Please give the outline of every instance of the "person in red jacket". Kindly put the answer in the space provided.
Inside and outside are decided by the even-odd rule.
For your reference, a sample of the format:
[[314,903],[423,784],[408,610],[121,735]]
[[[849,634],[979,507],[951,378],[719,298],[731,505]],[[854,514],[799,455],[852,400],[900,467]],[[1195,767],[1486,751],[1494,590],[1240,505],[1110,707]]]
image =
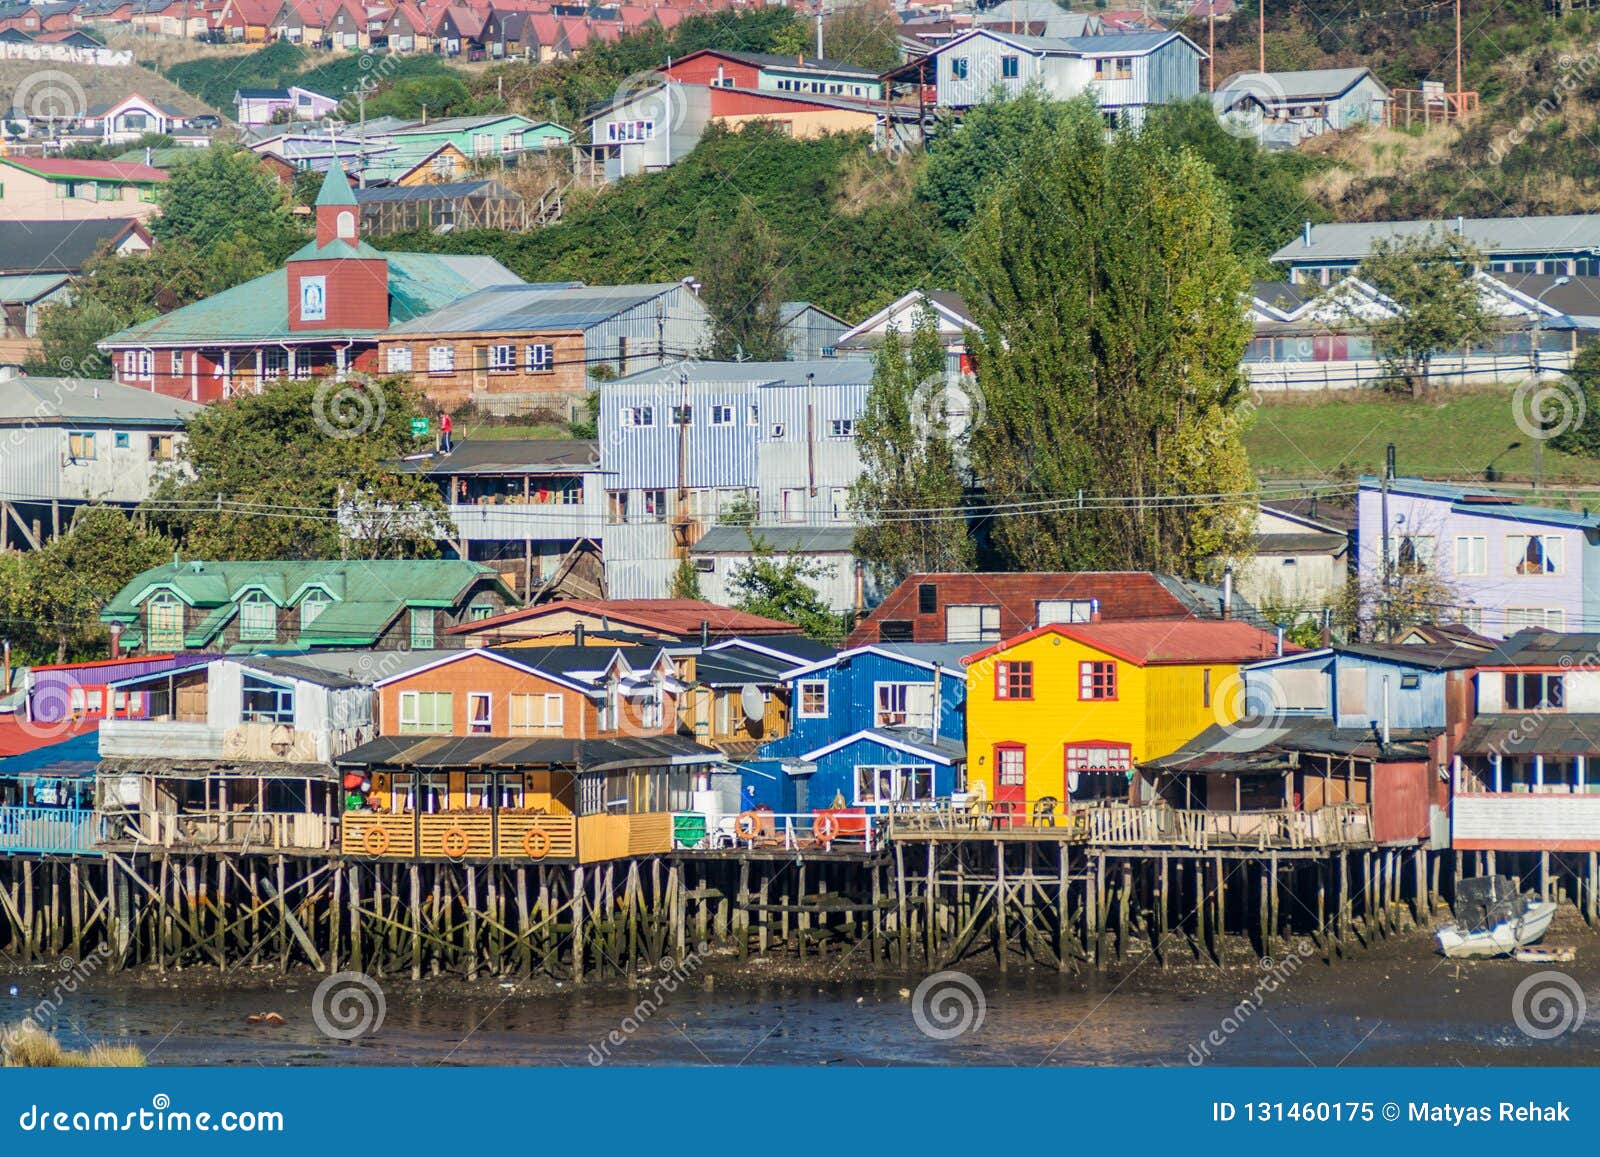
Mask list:
[[440,438],[440,449],[442,453],[449,455],[452,451],[452,420],[448,412],[441,411],[439,422]]

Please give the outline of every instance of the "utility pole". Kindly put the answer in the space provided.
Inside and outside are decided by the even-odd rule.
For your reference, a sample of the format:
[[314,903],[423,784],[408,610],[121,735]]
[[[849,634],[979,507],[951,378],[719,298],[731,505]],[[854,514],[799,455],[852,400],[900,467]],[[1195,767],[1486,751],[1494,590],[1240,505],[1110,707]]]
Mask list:
[[816,21],[816,56],[818,60],[824,59],[823,0],[817,0]]
[[1265,51],[1264,47],[1265,25],[1265,0],[1258,0],[1258,71],[1265,74]]
[[1456,110],[1458,118],[1461,112],[1463,96],[1462,39],[1462,11],[1461,0],[1455,0],[1456,96]]
[[1208,20],[1208,91],[1215,92],[1215,0],[1207,0]]
[[1389,491],[1395,473],[1396,447],[1391,443],[1387,446],[1384,472],[1381,483],[1380,514],[1382,529],[1381,549],[1383,553],[1382,572],[1382,586],[1384,637],[1385,642],[1391,641],[1394,633],[1392,584],[1393,578],[1393,563],[1391,545],[1391,526],[1389,516]]
[[1544,413],[1545,400],[1541,387],[1542,370],[1540,360],[1543,298],[1548,293],[1568,283],[1571,277],[1562,274],[1536,296],[1531,331],[1532,418],[1536,424],[1536,431],[1533,436],[1533,491],[1538,492],[1542,485],[1543,447],[1546,440],[1546,429]]

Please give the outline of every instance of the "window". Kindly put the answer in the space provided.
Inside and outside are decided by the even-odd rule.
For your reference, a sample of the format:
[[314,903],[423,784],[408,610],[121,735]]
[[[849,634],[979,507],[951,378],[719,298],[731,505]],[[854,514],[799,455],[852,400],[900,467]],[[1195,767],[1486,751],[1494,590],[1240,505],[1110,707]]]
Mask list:
[[400,733],[405,734],[448,734],[453,731],[453,692],[412,692],[402,691],[399,696]]
[[875,702],[873,726],[882,728],[905,727],[928,731],[932,729],[934,702],[934,686],[930,683],[895,683],[875,683],[874,698]]
[[123,352],[122,359],[122,376],[126,379],[134,380],[151,378],[153,370],[153,352],[149,350],[135,351],[131,350]]
[[1019,745],[996,746],[995,753],[996,783],[1001,787],[1022,787],[1025,783],[1026,759],[1025,748]]
[[330,601],[322,591],[310,591],[302,599],[299,605],[300,625],[302,632],[309,628],[326,609]]
[[1487,574],[1487,540],[1485,536],[1472,535],[1455,537],[1454,571],[1457,576],[1479,576]]
[[654,411],[652,406],[622,407],[619,412],[619,424],[623,427],[637,427],[646,428],[654,426]]
[[968,59],[964,57],[955,57],[950,59],[950,75],[952,80],[966,80],[968,76]]
[[267,380],[276,380],[284,376],[288,365],[288,356],[287,351],[281,349],[259,350],[258,357],[258,371],[261,378]]
[[1080,623],[1092,621],[1094,607],[1094,600],[1037,600],[1036,605],[1036,626],[1043,626],[1054,623]]
[[92,460],[96,458],[95,436],[93,432],[69,432],[69,457],[76,460]]
[[129,449],[131,446],[131,439],[129,433],[120,431],[114,433],[114,449]]
[[781,423],[775,423],[770,427],[769,440],[783,440],[786,436],[786,427]]
[[802,488],[786,488],[781,491],[781,517],[783,522],[794,523],[806,521],[806,491]]
[[1081,661],[1080,666],[1080,700],[1113,700],[1117,699],[1116,666],[1115,661]]
[[666,521],[666,492],[662,490],[646,490],[641,492],[645,521],[662,522]]
[[910,642],[914,640],[914,630],[913,623],[909,620],[885,620],[879,623],[879,641],[884,642]]
[[471,140],[473,157],[486,157],[492,153],[494,144],[493,135],[488,133],[474,133]]
[[553,372],[554,368],[553,351],[553,345],[546,343],[537,343],[527,346],[528,368],[530,372],[537,373]]
[[798,713],[801,718],[824,718],[828,716],[828,685],[826,681],[802,681],[798,687]]
[[1506,539],[1508,566],[1512,573],[1519,575],[1550,575],[1562,573],[1564,540],[1559,536],[1551,535],[1544,536],[1508,535]]
[[1482,608],[1462,608],[1459,612],[1458,617],[1460,625],[1475,631],[1481,631],[1483,622]]
[[605,127],[605,143],[611,144],[634,143],[650,140],[654,135],[654,122],[649,120],[636,120],[632,121],[608,122]]
[[246,672],[242,679],[242,694],[241,711],[243,721],[256,723],[293,724],[295,719],[294,696],[293,688]]
[[514,735],[560,734],[563,728],[564,714],[564,699],[559,693],[518,693],[510,696],[510,732]]
[[[1535,628],[1559,631],[1564,630],[1564,611],[1559,608],[1525,607],[1507,607],[1505,613],[1506,632],[1510,633],[1529,628]],[[1481,610],[1478,619],[1481,625]]]
[[[172,461],[175,456],[175,443],[174,436],[170,434],[150,434],[149,439],[149,460],[154,461]],[[120,440],[127,435],[118,435]]]
[[830,423],[830,438],[837,440],[847,440],[854,437],[854,421],[850,419],[832,419]]
[[759,428],[760,423],[759,406],[753,403],[748,406],[747,417],[747,426]]
[[246,594],[239,602],[239,636],[241,640],[254,642],[273,641],[277,634],[277,607],[264,592],[253,591]]
[[467,720],[469,734],[490,734],[492,729],[492,698],[489,692],[474,691],[467,694],[468,715]]
[[1505,673],[1504,678],[1504,704],[1507,710],[1561,710],[1564,706],[1564,675],[1556,673]]
[[434,645],[434,630],[435,616],[433,608],[412,608],[409,613],[409,631],[410,645],[412,649],[431,649]]
[[428,353],[428,367],[430,373],[454,373],[455,361],[455,350],[453,346],[445,345],[430,346]]
[[169,363],[171,375],[176,376],[182,375],[184,371],[183,356],[182,351],[175,350],[170,353]]
[[1013,79],[1019,77],[1019,58],[1015,55],[1003,55],[1001,59],[1001,74],[1003,79]]
[[626,524],[628,511],[628,491],[609,491],[608,496],[608,521],[613,524]]
[[386,352],[386,364],[387,372],[392,374],[401,373],[409,373],[413,367],[413,352],[410,346],[399,346],[389,348]]
[[1095,63],[1095,76],[1097,80],[1111,80],[1130,79],[1133,71],[1133,60],[1130,56],[1098,59]]
[[1017,700],[1031,700],[1033,696],[1033,661],[1000,661],[995,664],[995,695],[996,699]]
[[670,412],[670,425],[674,427],[688,427],[693,425],[693,412],[691,406],[681,405],[673,405]]
[[938,589],[936,584],[930,583],[923,583],[918,585],[917,591],[918,599],[918,613],[923,615],[936,613],[938,605]]
[[1000,609],[998,605],[951,605],[946,608],[946,642],[993,642],[1000,640]]
[[854,803],[858,805],[887,805],[899,802],[924,802],[933,800],[933,767],[929,765],[886,766],[881,765],[856,765],[856,787]]
[[475,604],[469,607],[469,622],[480,622],[490,618],[494,615],[495,607],[490,604]]
[[184,644],[184,605],[172,592],[162,591],[152,596],[147,604],[147,624],[149,648],[151,652],[180,651]]
[[1395,539],[1393,565],[1402,573],[1422,573],[1432,568],[1435,557],[1435,537],[1430,535],[1402,535]]
[[734,424],[734,408],[730,405],[711,405],[710,410],[710,425],[715,426],[726,426]]
[[1070,773],[1095,772],[1131,772],[1131,747],[1120,744],[1073,744],[1065,747],[1065,770]]
[[1415,690],[1420,689],[1420,675],[1415,673],[1401,674],[1400,685],[1401,690]]
[[516,370],[516,347],[508,344],[497,344],[489,347],[489,369],[493,372],[511,372]]

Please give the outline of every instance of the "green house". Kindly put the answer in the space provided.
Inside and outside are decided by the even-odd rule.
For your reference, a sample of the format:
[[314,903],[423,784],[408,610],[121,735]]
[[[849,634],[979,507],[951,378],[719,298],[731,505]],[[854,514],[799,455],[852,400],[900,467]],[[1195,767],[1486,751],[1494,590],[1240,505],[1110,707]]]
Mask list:
[[571,131],[553,122],[539,121],[517,114],[490,114],[492,115],[451,117],[411,125],[392,131],[389,135],[396,144],[404,145],[420,141],[452,144],[470,159],[515,158],[524,153],[567,147],[573,137]]
[[110,626],[122,653],[164,654],[181,652],[244,653],[264,650],[297,651],[326,648],[431,649],[442,645],[446,628],[492,616],[517,605],[514,593],[495,571],[479,563],[460,560],[333,560],[230,562],[176,561],[138,574],[101,610],[101,620]]

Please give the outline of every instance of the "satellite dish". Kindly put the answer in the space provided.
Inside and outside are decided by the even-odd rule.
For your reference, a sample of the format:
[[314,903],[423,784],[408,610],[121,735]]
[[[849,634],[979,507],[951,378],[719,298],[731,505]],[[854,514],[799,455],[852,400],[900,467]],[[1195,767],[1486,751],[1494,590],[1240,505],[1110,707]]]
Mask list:
[[754,722],[758,722],[764,719],[764,698],[759,688],[753,684],[745,684],[740,693],[740,703],[747,720]]

